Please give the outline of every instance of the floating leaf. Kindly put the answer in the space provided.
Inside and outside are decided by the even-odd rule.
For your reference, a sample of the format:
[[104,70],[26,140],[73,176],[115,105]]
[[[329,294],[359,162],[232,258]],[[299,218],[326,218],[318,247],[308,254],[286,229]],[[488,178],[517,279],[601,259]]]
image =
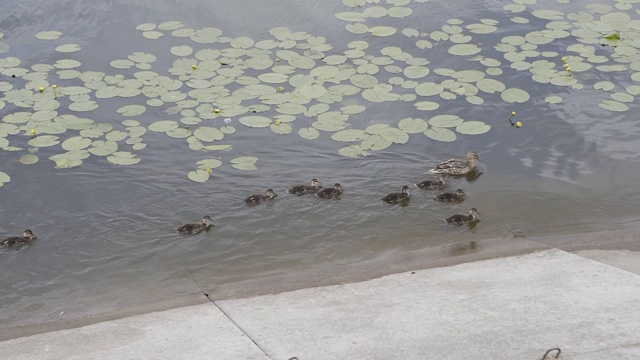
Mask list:
[[449,129],[436,127],[432,127],[426,130],[425,130],[424,134],[428,137],[434,140],[446,142],[451,142],[455,141],[457,137],[455,133]]
[[108,156],[107,155],[107,160],[112,163],[116,165],[121,165],[125,166],[132,165],[139,163],[141,159],[133,156],[135,155],[129,152],[124,152],[120,151],[122,152],[116,152],[112,154],[114,155]]
[[280,134],[288,134],[292,132],[292,126],[286,123],[274,123],[270,125],[270,129],[275,133]]
[[54,40],[59,38],[62,34],[62,32],[56,31],[44,31],[36,33],[35,37],[42,40]]
[[126,106],[120,107],[116,112],[124,116],[136,116],[140,115],[146,111],[146,107],[141,105],[128,105]]
[[398,124],[398,128],[404,131],[404,132],[412,134],[424,132],[428,127],[427,122],[422,119],[418,118],[405,118],[400,120]]
[[360,156],[365,156],[369,154],[367,152],[358,145],[352,145],[350,146],[344,147],[340,149],[339,149],[338,153],[343,156],[352,157],[356,158]]
[[[39,159],[38,158],[36,155],[32,154],[26,154],[22,156],[21,156],[19,160],[21,163],[29,165],[37,163]],[[1,178],[0,180],[0,184],[2,182]]]
[[10,177],[9,175],[5,173],[0,171],[0,187],[1,187],[6,183],[10,182]]
[[267,127],[271,126],[272,120],[266,117],[262,116],[255,116],[251,115],[253,116],[246,116],[239,119],[239,122],[244,125],[250,127]]
[[80,45],[76,44],[65,44],[67,45],[62,45],[55,48],[55,51],[66,53],[75,52],[79,51],[81,49]]
[[188,178],[193,181],[196,182],[202,183],[208,180],[210,176],[208,172],[206,170],[202,169],[197,169],[199,170],[190,171],[188,174]]
[[345,142],[360,141],[369,136],[364,130],[354,129],[349,129],[347,130],[343,130],[335,133],[331,136],[332,140]]
[[451,46],[448,51],[451,55],[464,56],[468,56],[476,54],[480,52],[482,50],[477,45],[473,44],[457,44],[452,46]]
[[86,148],[91,145],[92,142],[91,139],[83,137],[84,136],[77,136],[66,139],[62,144],[62,148],[68,151],[74,150],[78,150]]
[[557,104],[561,102],[562,102],[562,97],[558,96],[549,96],[545,98],[545,102],[551,104]]
[[479,121],[468,121],[461,124],[456,127],[456,131],[461,134],[472,135],[482,134],[487,132],[490,130],[491,126],[483,122]]
[[224,133],[217,128],[204,126],[202,126],[197,129],[193,133],[196,138],[202,141],[208,142],[212,142],[216,140],[220,140],[224,137]]
[[50,135],[40,135],[28,141],[30,146],[39,147],[47,147],[55,145],[59,143],[58,138],[58,136]]
[[459,117],[460,116],[454,115],[445,114],[439,115],[433,117],[428,120],[429,125],[440,128],[455,127],[461,124],[464,120]]
[[600,107],[610,111],[619,112],[621,112],[629,110],[629,107],[625,104],[624,103],[612,100],[604,100],[599,103]]
[[382,37],[390,36],[396,33],[398,29],[388,26],[373,26],[368,29],[368,30],[372,35]]
[[176,121],[170,120],[160,120],[149,125],[148,129],[152,131],[159,132],[164,132],[175,129],[179,127],[179,125]]
[[385,139],[394,143],[403,144],[407,143],[409,139],[409,135],[405,132],[397,128],[389,127],[380,132],[380,136]]
[[184,45],[180,45],[182,46],[173,46],[170,50],[170,52],[174,55],[184,57],[188,56],[192,54],[193,50],[190,46]]
[[232,167],[241,170],[255,170],[258,168],[255,166],[255,162],[259,159],[256,157],[249,156],[245,156],[243,157],[239,157],[231,160]]
[[206,170],[207,168],[211,169],[216,168],[222,165],[222,161],[216,158],[206,158],[208,159],[203,159],[196,162],[196,166],[197,165],[199,169],[204,169]]
[[523,103],[529,100],[530,96],[527,91],[517,88],[509,88],[501,93],[502,100],[512,103]]
[[298,132],[298,133],[301,137],[306,139],[311,140],[315,139],[319,137],[320,133],[316,128],[311,127],[309,128],[301,128]]

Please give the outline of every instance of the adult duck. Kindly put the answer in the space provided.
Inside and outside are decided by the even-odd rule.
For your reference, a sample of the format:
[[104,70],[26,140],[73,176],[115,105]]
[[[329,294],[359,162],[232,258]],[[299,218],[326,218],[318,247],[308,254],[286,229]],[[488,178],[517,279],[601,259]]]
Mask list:
[[452,159],[446,161],[438,164],[432,169],[428,171],[432,173],[442,174],[446,174],[456,176],[465,175],[472,172],[476,170],[477,165],[475,161],[480,159],[476,151],[472,150],[467,153],[466,160]]

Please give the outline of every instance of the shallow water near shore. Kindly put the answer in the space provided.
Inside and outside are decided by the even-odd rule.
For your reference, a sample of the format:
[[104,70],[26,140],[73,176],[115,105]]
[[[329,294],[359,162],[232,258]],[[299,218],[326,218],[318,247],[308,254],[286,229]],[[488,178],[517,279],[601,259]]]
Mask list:
[[[603,93],[592,89],[554,88],[532,81],[529,76],[514,72],[499,78],[509,85],[526,89],[533,99],[521,104],[504,102],[499,95],[489,96],[481,106],[471,105],[461,98],[453,101],[436,98],[441,107],[426,114],[407,102],[367,103],[367,110],[350,118],[354,128],[363,129],[372,123],[395,124],[404,117],[428,118],[445,112],[489,124],[492,130],[480,135],[459,135],[454,142],[437,141],[421,134],[412,134],[406,144],[396,144],[365,157],[351,158],[337,154],[341,145],[324,132],[315,140],[306,140],[295,133],[280,136],[268,129],[244,129],[235,116],[229,122],[239,130],[224,140],[234,147],[221,155],[227,160],[238,156],[259,156],[256,171],[238,171],[227,164],[214,169],[207,183],[191,182],[186,175],[197,159],[184,142],[149,131],[143,136],[148,147],[139,151],[142,162],[132,167],[118,167],[98,157],[88,157],[81,166],[54,170],[48,148],[39,149],[40,161],[30,166],[20,163],[15,152],[0,151],[0,170],[12,176],[0,189],[0,233],[3,238],[30,228],[40,237],[33,246],[16,251],[0,250],[0,328],[61,320],[161,300],[165,295],[247,280],[321,268],[329,264],[348,265],[390,254],[499,237],[546,235],[599,230],[639,220],[635,180],[640,174],[636,143],[640,129],[637,105],[631,101],[627,112],[611,112],[598,106]],[[212,26],[222,29],[226,36],[265,39],[270,28],[282,26],[324,37],[340,53],[354,40],[370,40],[372,53],[392,44],[430,61],[429,68],[474,68],[468,59],[426,49],[415,49],[415,40],[398,34],[389,39],[349,33],[333,14],[350,10],[341,3],[301,1],[270,4],[256,1],[188,2],[76,2],[56,0],[45,5],[27,1],[16,7],[1,6],[0,27],[9,50],[0,56],[20,57],[23,68],[68,57],[82,60],[82,71],[102,71],[112,74],[128,72],[111,68],[109,63],[139,50],[157,55],[159,72],[175,60],[168,48],[186,43],[197,47],[187,39],[167,36],[153,43],[140,35],[137,25],[175,20],[195,29]],[[450,17],[472,22],[477,18],[493,18],[510,27],[510,15],[496,2],[466,2],[445,7],[437,1],[406,5],[414,10],[412,18],[380,20],[400,29],[410,26],[424,32],[440,28]],[[468,196],[462,204],[441,204],[432,199],[437,192],[421,190],[412,185],[432,176],[425,171],[441,160],[463,156],[470,148],[479,152],[481,176],[472,181],[454,178],[448,190],[464,189]],[[346,190],[339,200],[325,200],[310,196],[295,197],[285,192],[291,185],[306,182],[316,177],[327,186],[339,181]],[[110,99],[86,116],[116,125],[124,119],[114,109],[143,101]],[[51,44],[34,39],[35,32],[60,29],[64,40],[53,44],[80,43],[83,50],[72,55],[54,53]],[[466,213],[471,206],[479,209],[481,220],[474,229],[447,226],[442,219],[456,213]],[[216,227],[205,233],[184,238],[174,230],[184,223],[198,221],[206,213],[213,218]],[[386,194],[399,191],[403,185],[411,185],[412,197],[408,207],[388,206],[379,199]],[[270,187],[280,196],[267,204],[249,207],[242,200],[250,194],[263,192]],[[145,125],[167,117],[168,103],[135,118]],[[507,120],[513,110],[525,126],[515,129]],[[551,49],[559,52],[576,40],[569,36]],[[545,97],[561,93],[563,100],[560,104],[544,103]],[[593,73],[576,73],[572,76],[591,85]],[[1,118],[21,109],[8,104],[0,109]],[[538,1],[532,8],[553,8],[559,5],[552,1]],[[541,21],[533,19],[516,29],[536,29]],[[502,55],[489,46],[481,54],[501,59]],[[29,137],[15,139],[16,145],[25,146]],[[612,77],[622,88],[631,82]],[[497,41],[515,28],[495,34]],[[0,81],[15,81],[2,74]],[[516,15],[527,18],[529,10]],[[505,75],[511,69],[505,61]]]

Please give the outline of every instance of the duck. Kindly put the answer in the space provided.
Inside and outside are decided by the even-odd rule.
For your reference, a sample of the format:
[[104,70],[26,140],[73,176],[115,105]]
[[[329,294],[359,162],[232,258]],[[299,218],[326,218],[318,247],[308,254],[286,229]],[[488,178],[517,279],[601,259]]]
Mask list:
[[447,178],[445,175],[441,175],[439,179],[439,180],[432,179],[426,180],[423,181],[415,185],[419,187],[420,188],[427,190],[435,190],[444,188],[447,184]]
[[326,188],[319,190],[316,194],[319,198],[330,199],[335,197],[336,198],[340,196],[344,190],[344,188],[339,183],[335,183],[333,187],[331,188]]
[[457,189],[455,192],[443,193],[436,195],[435,198],[437,201],[446,202],[461,202],[465,199],[466,195],[464,191],[461,189]]
[[266,194],[255,194],[251,195],[245,199],[245,202],[249,205],[256,205],[266,201],[274,198],[278,196],[277,195],[272,189],[268,189],[265,193]]
[[430,173],[445,174],[457,176],[461,175],[465,175],[475,170],[477,165],[475,160],[479,160],[478,152],[472,150],[467,153],[466,160],[451,159],[441,163],[437,164],[434,168],[429,170]]
[[409,201],[411,196],[410,194],[409,187],[405,185],[406,186],[403,186],[400,193],[391,193],[380,199],[387,203],[392,204],[405,203]]
[[316,179],[312,179],[309,185],[304,184],[296,185],[292,187],[288,190],[289,193],[297,195],[313,194],[317,192],[321,187],[322,183]]
[[204,216],[201,223],[186,224],[177,229],[178,232],[184,235],[193,235],[198,234],[203,231],[208,230],[209,228],[214,226],[211,217],[207,215],[208,216]]
[[10,237],[5,239],[0,242],[0,246],[8,248],[18,249],[24,246],[29,244],[33,241],[37,239],[37,236],[30,230],[28,229],[24,231],[23,236],[18,236]]
[[479,221],[479,215],[480,215],[477,209],[475,208],[471,208],[468,216],[459,214],[453,215],[445,219],[448,225],[449,224],[460,226],[464,224],[465,223],[472,223],[478,221]]

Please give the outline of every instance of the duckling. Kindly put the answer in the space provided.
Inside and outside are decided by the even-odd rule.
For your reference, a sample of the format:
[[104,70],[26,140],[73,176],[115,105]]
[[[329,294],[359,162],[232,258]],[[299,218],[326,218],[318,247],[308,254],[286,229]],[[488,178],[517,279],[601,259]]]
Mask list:
[[341,195],[344,190],[344,189],[339,183],[335,183],[333,187],[331,188],[326,188],[322,189],[316,193],[316,196],[327,199],[336,198],[337,198]]
[[401,192],[399,193],[391,193],[382,198],[381,200],[390,204],[407,203],[410,199],[410,194],[409,187],[407,186],[403,186]]
[[185,235],[193,235],[209,229],[209,228],[214,226],[212,219],[208,216],[204,216],[201,223],[186,224],[177,229],[178,232]]
[[430,169],[429,172],[433,173],[455,175],[455,176],[468,174],[476,169],[476,160],[479,160],[479,157],[476,151],[472,150],[467,153],[466,161],[463,160],[451,159],[436,165],[433,169]]
[[435,199],[442,202],[461,202],[465,199],[466,195],[462,189],[457,189],[455,193],[442,193],[435,196]]
[[469,212],[469,216],[459,214],[453,215],[445,219],[445,221],[449,224],[451,224],[459,226],[463,225],[465,223],[472,223],[478,221],[479,221],[479,215],[480,215],[477,209],[475,208],[471,208]]
[[310,185],[302,184],[293,186],[293,187],[288,190],[288,192],[292,194],[299,195],[312,194],[317,192],[321,187],[322,183],[316,179],[315,178],[311,180]]
[[268,189],[265,194],[255,194],[251,195],[245,199],[245,202],[249,205],[256,205],[268,200],[275,198],[277,195],[272,189]]
[[439,180],[436,180],[432,179],[423,181],[415,185],[421,188],[427,190],[435,190],[444,188],[447,184],[447,177],[443,175],[441,175]]
[[5,239],[0,242],[0,246],[17,249],[29,244],[33,241],[37,239],[36,234],[35,236],[31,230],[28,229],[24,231],[23,236],[19,236],[11,237]]

